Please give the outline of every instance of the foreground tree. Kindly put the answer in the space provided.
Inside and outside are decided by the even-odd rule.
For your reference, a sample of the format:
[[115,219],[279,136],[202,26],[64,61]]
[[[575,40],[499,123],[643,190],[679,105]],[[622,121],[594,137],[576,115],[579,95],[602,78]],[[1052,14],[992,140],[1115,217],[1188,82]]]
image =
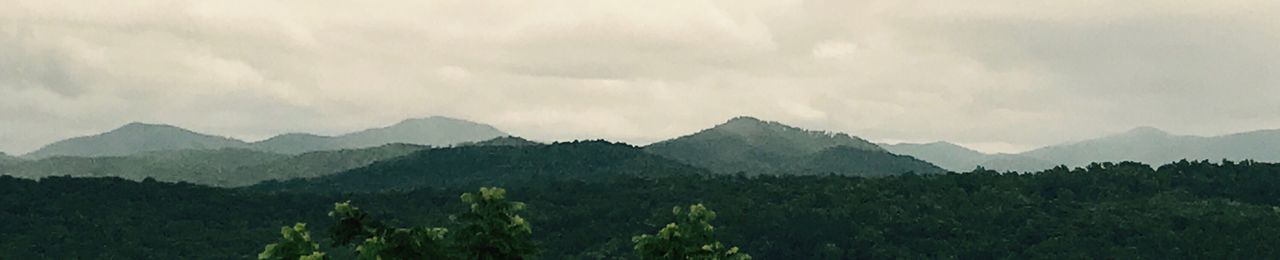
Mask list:
[[747,260],[752,259],[749,255],[740,251],[738,247],[727,247],[714,239],[714,227],[709,223],[716,218],[715,212],[708,209],[701,204],[695,204],[685,210],[680,207],[673,207],[673,213],[676,217],[676,222],[668,224],[655,235],[643,235],[632,237],[635,244],[635,249],[641,259],[678,259],[701,260]]
[[470,210],[453,218],[462,225],[455,240],[459,249],[466,259],[529,259],[536,255],[537,248],[531,239],[531,225],[517,213],[525,209],[525,204],[518,202],[511,202],[506,200],[505,196],[506,190],[499,188],[481,188],[479,194],[467,193],[460,196],[463,201],[470,204]]
[[[338,221],[329,229],[335,246],[355,246],[357,259],[379,260],[402,259],[475,259],[479,260],[512,259],[531,259],[539,251],[531,239],[531,225],[517,213],[525,209],[524,203],[507,201],[505,197],[506,190],[499,188],[481,188],[479,194],[463,193],[461,200],[471,205],[469,211],[451,218],[463,226],[457,234],[449,237],[449,229],[434,227],[416,227],[400,228],[388,227],[348,201],[334,204],[334,209],[328,214]],[[299,223],[292,228],[282,228],[282,241],[267,246],[266,250],[259,255],[259,259],[329,259],[319,249],[319,245],[312,240],[303,223]]]
[[259,254],[258,258],[262,260],[290,260],[294,259],[309,260],[329,259],[323,252],[320,252],[319,245],[311,239],[310,233],[308,232],[304,223],[297,223],[292,228],[288,227],[283,227],[281,231],[282,239],[278,242],[267,245],[263,252]]
[[445,239],[445,234],[449,231],[444,228],[425,228],[421,227],[403,228],[389,228],[366,213],[348,202],[335,203],[334,211],[330,212],[330,216],[338,219],[337,223],[330,230],[336,245],[350,245],[357,241],[364,241],[356,246],[357,256],[361,259],[449,259],[452,254]]

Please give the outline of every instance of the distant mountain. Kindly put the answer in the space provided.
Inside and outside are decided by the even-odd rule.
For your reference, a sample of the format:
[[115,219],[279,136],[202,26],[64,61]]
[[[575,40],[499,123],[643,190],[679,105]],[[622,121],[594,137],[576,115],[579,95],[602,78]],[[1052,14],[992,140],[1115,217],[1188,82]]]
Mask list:
[[919,173],[936,173],[945,171],[933,165],[906,156],[896,156],[876,145],[860,138],[842,133],[835,133],[805,130],[774,122],[769,122],[750,117],[737,117],[714,127],[689,135],[652,144],[644,148],[649,152],[721,173],[776,174],[818,174],[833,173],[850,175],[873,176],[904,173],[909,171]]
[[1025,172],[1042,170],[1051,168],[1057,165],[1047,161],[1015,154],[988,154],[976,151],[956,144],[945,142],[934,142],[922,144],[905,143],[895,144],[884,144],[880,146],[894,153],[911,156],[934,164],[953,172],[965,172],[973,170],[980,166],[989,169],[1001,171],[1014,171]]
[[1249,159],[1259,161],[1280,162],[1280,130],[1267,130],[1210,137],[1175,135],[1152,127],[1141,127],[1120,134],[1068,144],[1045,147],[1020,154],[1025,156],[1072,166],[1082,166],[1092,162],[1136,161],[1152,165],[1159,165],[1184,159],[1193,160],[1220,160],[1224,159],[1239,160]]
[[169,125],[137,123],[131,123],[117,129],[97,135],[72,138],[47,145],[23,156],[30,159],[41,159],[56,156],[71,156],[86,157],[109,156],[122,156],[153,151],[198,149],[244,148],[248,145],[241,141],[229,138],[202,134]]
[[479,186],[502,186],[507,187],[524,184],[535,178],[554,178],[581,181],[603,180],[615,175],[646,176],[658,176],[678,174],[707,174],[705,170],[647,153],[639,148],[624,144],[601,141],[580,141],[545,145],[503,146],[467,146],[427,149],[402,157],[374,163],[368,166],[337,174],[315,178],[265,182],[251,187],[256,190],[279,191],[335,192],[369,192],[393,190],[411,190],[425,187],[442,188],[473,188]]
[[61,156],[9,164],[0,166],[0,174],[36,179],[53,176],[93,177],[118,177],[134,180],[149,178],[167,182],[186,182],[211,186],[232,187],[251,185],[263,181],[322,176],[368,165],[373,162],[402,156],[428,147],[404,144],[391,144],[383,146],[361,149],[311,152],[298,155],[288,155],[238,148],[229,148],[213,150],[176,150],[147,152],[128,156],[78,157]]
[[253,148],[278,153],[295,154],[313,151],[365,148],[395,143],[401,143],[434,146],[438,147],[455,145],[460,143],[482,141],[509,135],[491,126],[464,120],[438,116],[434,117],[405,120],[392,126],[370,129],[332,137],[297,133],[281,135],[251,144]]
[[8,165],[0,166],[0,173],[13,176],[34,179],[55,176],[92,177],[118,177],[135,180],[141,180],[149,177],[157,180],[171,182],[186,182],[209,185],[222,186],[229,179],[237,179],[236,168],[282,158],[284,155],[241,149],[228,148],[213,150],[188,150],[156,151],[126,156],[75,157],[59,156]]

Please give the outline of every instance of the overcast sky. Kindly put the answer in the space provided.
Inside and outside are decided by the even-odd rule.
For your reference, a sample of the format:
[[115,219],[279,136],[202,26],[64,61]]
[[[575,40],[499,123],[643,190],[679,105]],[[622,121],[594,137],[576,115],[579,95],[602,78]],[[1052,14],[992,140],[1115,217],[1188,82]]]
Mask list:
[[988,1],[885,0],[881,1],[654,0],[266,1],[259,0],[177,1],[92,1],[0,0],[0,151],[21,154],[60,139],[106,131],[132,121],[173,124],[193,130],[254,141],[284,132],[340,133],[395,123],[405,118],[443,115],[491,124],[516,135],[543,141],[600,138],[642,144],[694,132],[743,114],[807,128],[845,132],[881,142],[949,140],[987,151],[1014,151],[1119,132],[1138,126],[1153,126],[1177,133],[1207,135],[1280,127],[1280,0]]

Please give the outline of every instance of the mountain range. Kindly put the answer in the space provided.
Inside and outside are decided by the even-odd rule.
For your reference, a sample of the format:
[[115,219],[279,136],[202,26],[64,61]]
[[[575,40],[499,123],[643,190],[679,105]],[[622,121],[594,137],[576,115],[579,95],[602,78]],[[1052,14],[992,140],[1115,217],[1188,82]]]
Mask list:
[[0,164],[0,174],[33,179],[55,176],[94,177],[118,177],[134,180],[152,179],[169,182],[186,182],[211,186],[230,187],[245,186],[268,180],[304,178],[328,175],[368,165],[375,162],[409,154],[430,147],[410,144],[389,144],[370,148],[310,152],[297,155],[280,154],[240,148],[171,150],[155,151],[123,156],[78,157],[62,156]]
[[409,119],[387,127],[376,128],[335,136],[325,136],[301,133],[282,134],[262,141],[251,143],[231,138],[198,133],[171,125],[136,123],[131,123],[105,133],[90,136],[78,137],[52,143],[22,157],[32,159],[40,159],[57,156],[90,157],[115,156],[125,156],[148,152],[171,150],[210,150],[228,148],[238,148],[285,154],[300,154],[306,152],[366,148],[395,143],[401,143],[432,146],[447,146],[467,142],[477,142],[509,135],[491,126],[453,118],[435,116],[426,118]]
[[[21,157],[0,154],[0,174],[32,178],[55,176],[113,176],[139,180],[147,178],[175,182],[182,181],[215,186],[244,186],[263,181],[321,177],[347,172],[370,172],[363,167],[409,155],[418,155],[396,165],[411,167],[414,161],[430,164],[499,163],[482,159],[494,155],[477,152],[507,153],[514,149],[521,151],[556,151],[561,155],[579,154],[584,159],[551,163],[534,161],[552,159],[532,156],[509,156],[502,165],[551,167],[569,165],[608,168],[611,163],[589,153],[606,151],[594,146],[545,144],[509,135],[491,126],[453,118],[431,117],[405,120],[394,125],[335,136],[304,134],[285,134],[255,143],[200,133],[168,125],[132,123],[105,133],[59,141]],[[664,160],[643,159],[656,165],[687,165],[718,174],[748,174],[801,175],[832,174],[862,176],[882,176],[911,172],[921,174],[970,171],[978,167],[1003,171],[1033,172],[1061,165],[1077,167],[1094,162],[1134,161],[1154,165],[1181,160],[1239,160],[1280,161],[1280,130],[1268,130],[1210,137],[1175,135],[1155,128],[1145,127],[1114,135],[1072,143],[1050,146],[1016,154],[987,154],[946,142],[915,144],[876,144],[849,134],[807,130],[751,117],[737,117],[704,130],[641,147],[625,145],[627,152],[641,151]],[[476,156],[470,160],[459,157],[443,162],[438,158],[424,158],[422,154],[436,156]],[[553,168],[535,170],[514,170],[518,172],[542,172]],[[470,148],[447,152],[447,147]],[[382,170],[404,171],[380,166]],[[615,158],[640,158],[632,155]]]
[[331,137],[301,133],[284,134],[261,141],[250,144],[251,148],[266,151],[289,154],[296,154],[313,151],[333,150],[370,147],[394,143],[401,143],[423,145],[440,147],[454,145],[467,142],[477,142],[510,135],[492,126],[459,119],[438,116],[426,118],[405,120],[396,124],[386,127],[370,129]]
[[1275,162],[1280,161],[1280,130],[1264,130],[1208,137],[1172,134],[1152,127],[1140,127],[1122,133],[1088,140],[1044,147],[1016,154],[986,154],[946,142],[939,142],[923,144],[881,144],[884,148],[892,152],[920,158],[953,171],[967,171],[979,166],[989,169],[1022,172],[1040,170],[1059,165],[1079,167],[1095,162],[1111,162],[1132,161],[1152,165],[1160,165],[1181,160],[1249,160]]

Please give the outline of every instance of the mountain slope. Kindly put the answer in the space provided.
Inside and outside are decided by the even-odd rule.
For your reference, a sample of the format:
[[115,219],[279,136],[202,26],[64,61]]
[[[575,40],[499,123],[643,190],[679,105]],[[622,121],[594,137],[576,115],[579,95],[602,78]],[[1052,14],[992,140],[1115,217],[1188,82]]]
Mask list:
[[488,186],[517,186],[535,178],[551,178],[584,181],[601,180],[615,175],[654,176],[678,174],[705,174],[703,170],[647,153],[636,147],[624,144],[601,141],[580,141],[545,145],[513,146],[470,146],[428,149],[395,159],[378,162],[368,166],[333,175],[309,179],[298,179],[279,182],[271,181],[256,185],[252,189],[271,191],[346,192],[371,192],[393,190],[412,190],[426,187],[445,188]]
[[153,151],[196,149],[242,148],[248,146],[244,142],[230,138],[207,135],[168,125],[136,123],[131,123],[117,129],[97,135],[72,138],[47,145],[24,156],[31,159],[40,159],[55,156],[76,156],[85,157],[108,156],[122,156]]
[[396,143],[401,143],[434,146],[448,146],[466,142],[478,142],[508,135],[492,126],[459,119],[438,116],[434,117],[415,119],[409,119],[388,127],[370,129],[332,137],[297,133],[282,135],[251,144],[256,149],[280,153],[295,154],[313,151],[364,148]]
[[[832,133],[806,130],[788,126],[775,122],[768,122],[749,117],[737,117],[717,126],[693,134],[648,145],[645,150],[662,156],[721,173],[778,174],[812,174],[835,173],[854,175],[880,175],[902,173],[909,171],[920,173],[936,173],[944,170],[912,158],[895,156],[878,146],[860,138],[841,133]],[[824,165],[819,168],[811,165]],[[846,154],[850,157],[839,157]]]
[[973,170],[979,166],[989,169],[1000,171],[1007,171],[1030,172],[1048,169],[1057,165],[1043,160],[1015,154],[988,154],[976,151],[956,144],[945,142],[935,142],[923,144],[904,143],[896,144],[883,144],[882,147],[896,154],[908,155],[934,164],[951,171],[958,172],[965,172]]

